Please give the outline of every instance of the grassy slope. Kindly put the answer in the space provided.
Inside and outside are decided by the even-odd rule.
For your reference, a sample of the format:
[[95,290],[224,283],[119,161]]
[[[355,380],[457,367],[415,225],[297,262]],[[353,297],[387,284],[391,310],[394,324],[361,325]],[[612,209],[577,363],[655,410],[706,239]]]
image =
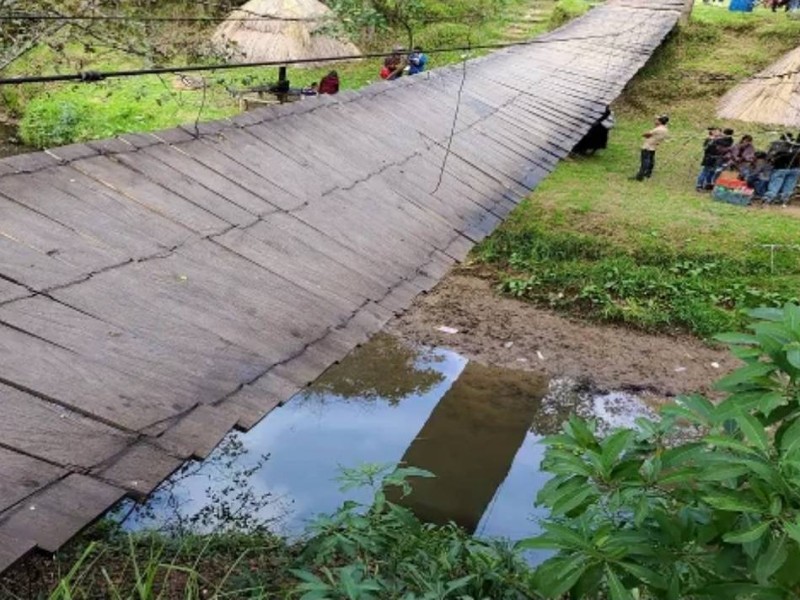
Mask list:
[[[592,158],[564,162],[517,212],[509,223],[481,247],[478,256],[496,264],[507,291],[580,315],[660,330],[687,329],[704,337],[739,323],[741,308],[765,303],[775,304],[799,295],[800,285],[800,251],[778,250],[774,274],[770,266],[770,252],[760,244],[796,244],[800,236],[800,216],[794,210],[743,208],[716,203],[694,191],[706,126],[717,121],[714,114],[717,98],[735,82],[701,83],[700,76],[710,74],[738,78],[754,73],[794,46],[800,36],[800,22],[764,11],[749,15],[733,14],[722,8],[699,4],[690,25],[674,36],[629,88],[616,107],[618,122],[608,150]],[[672,137],[660,150],[654,179],[646,183],[627,181],[636,170],[641,133],[650,127],[654,114],[670,113]],[[766,127],[729,123],[739,134],[751,132],[762,147],[775,135]]]
[[[193,122],[197,119],[210,120],[231,116],[239,112],[238,101],[225,90],[229,87],[240,88],[277,80],[277,68],[247,68],[237,70],[213,72],[202,74],[210,84],[205,99],[202,91],[178,91],[173,88],[173,76],[109,80],[89,85],[84,84],[30,85],[5,93],[5,103],[21,118],[21,137],[25,143],[39,148],[106,137],[132,131],[150,131]],[[420,27],[415,42],[429,48],[502,42],[510,24],[515,23],[531,4],[530,0],[506,0],[500,14],[481,23],[436,23]],[[115,52],[101,56],[87,55],[78,43],[66,46],[67,62],[76,65],[72,70],[109,70],[141,67],[141,60]],[[379,79],[380,60],[370,60],[357,63],[336,65],[344,89],[360,88]],[[50,72],[53,59],[50,48],[42,48],[7,73]],[[314,69],[290,69],[289,77],[294,86],[303,86],[319,80],[331,67]],[[389,32],[375,48],[383,49],[407,42],[404,32]],[[460,60],[459,53],[443,53],[431,57],[432,68]],[[545,24],[530,23],[527,33],[532,36],[544,30]],[[450,12],[462,9],[469,9],[470,4],[456,3],[449,7]],[[176,56],[170,64],[185,64],[188,59]],[[176,28],[175,36],[183,34]],[[193,39],[200,37],[194,32]]]

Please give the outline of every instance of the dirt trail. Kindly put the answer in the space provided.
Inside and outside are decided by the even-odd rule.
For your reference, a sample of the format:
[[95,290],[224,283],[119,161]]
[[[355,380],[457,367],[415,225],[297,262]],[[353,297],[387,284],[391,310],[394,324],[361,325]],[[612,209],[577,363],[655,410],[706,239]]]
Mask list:
[[[428,295],[420,297],[406,314],[390,324],[390,332],[417,343],[451,348],[472,359],[488,364],[542,372],[550,376],[575,378],[602,389],[642,391],[661,398],[692,392],[708,393],[714,381],[738,365],[725,349],[714,349],[692,338],[649,335],[622,328],[576,322],[516,300],[499,296],[488,281],[461,272],[452,274]],[[458,329],[458,333],[450,334],[437,331],[441,325]]]

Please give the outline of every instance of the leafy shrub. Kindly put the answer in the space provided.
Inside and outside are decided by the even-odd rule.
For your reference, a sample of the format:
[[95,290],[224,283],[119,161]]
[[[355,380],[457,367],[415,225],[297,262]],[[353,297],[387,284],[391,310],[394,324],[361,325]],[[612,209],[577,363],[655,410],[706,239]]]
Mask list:
[[439,526],[422,523],[410,510],[388,500],[387,495],[407,495],[411,490],[408,478],[432,475],[418,469],[400,468],[383,477],[393,467],[368,466],[344,472],[350,488],[369,485],[375,488],[374,501],[370,507],[348,502],[333,515],[320,518],[312,527],[313,536],[300,557],[305,567],[292,571],[302,582],[297,588],[306,600],[344,598],[364,600],[398,598],[491,598],[497,600],[517,600],[531,597],[529,568],[512,548],[501,542],[487,542],[473,538],[455,525]]
[[720,335],[720,340],[729,343],[746,365],[719,381],[716,387],[728,396],[717,406],[701,396],[683,397],[676,405],[665,408],[660,421],[637,420],[638,429],[620,429],[601,439],[591,422],[573,418],[560,435],[548,438],[544,468],[555,476],[540,492],[539,501],[551,508],[552,518],[543,525],[547,533],[519,544],[524,548],[551,548],[560,552],[540,566],[535,576],[536,588],[548,597],[596,598],[599,594],[617,600],[639,597],[664,599],[713,598],[795,598],[800,590],[800,435],[800,307],[790,304],[781,309],[759,309],[750,314],[757,319],[750,327],[753,333]]

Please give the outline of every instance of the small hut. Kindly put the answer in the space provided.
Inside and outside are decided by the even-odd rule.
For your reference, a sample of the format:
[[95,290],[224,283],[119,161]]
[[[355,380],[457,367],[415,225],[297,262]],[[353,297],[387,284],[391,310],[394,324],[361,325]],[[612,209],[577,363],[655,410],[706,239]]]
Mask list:
[[233,60],[251,61],[276,61],[351,56],[361,54],[354,44],[327,33],[335,21],[334,12],[318,0],[251,0],[235,11],[216,30],[213,37],[214,46]]
[[720,101],[718,115],[722,119],[735,120],[794,128],[800,128],[800,47],[790,52],[766,69],[741,84],[726,94]]

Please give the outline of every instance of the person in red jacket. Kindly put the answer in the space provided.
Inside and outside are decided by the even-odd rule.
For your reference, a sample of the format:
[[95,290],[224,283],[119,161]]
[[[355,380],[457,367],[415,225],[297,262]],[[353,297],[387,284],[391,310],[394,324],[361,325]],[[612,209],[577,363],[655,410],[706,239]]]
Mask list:
[[338,74],[335,70],[329,72],[326,76],[322,78],[318,87],[318,94],[337,94],[340,86]]

